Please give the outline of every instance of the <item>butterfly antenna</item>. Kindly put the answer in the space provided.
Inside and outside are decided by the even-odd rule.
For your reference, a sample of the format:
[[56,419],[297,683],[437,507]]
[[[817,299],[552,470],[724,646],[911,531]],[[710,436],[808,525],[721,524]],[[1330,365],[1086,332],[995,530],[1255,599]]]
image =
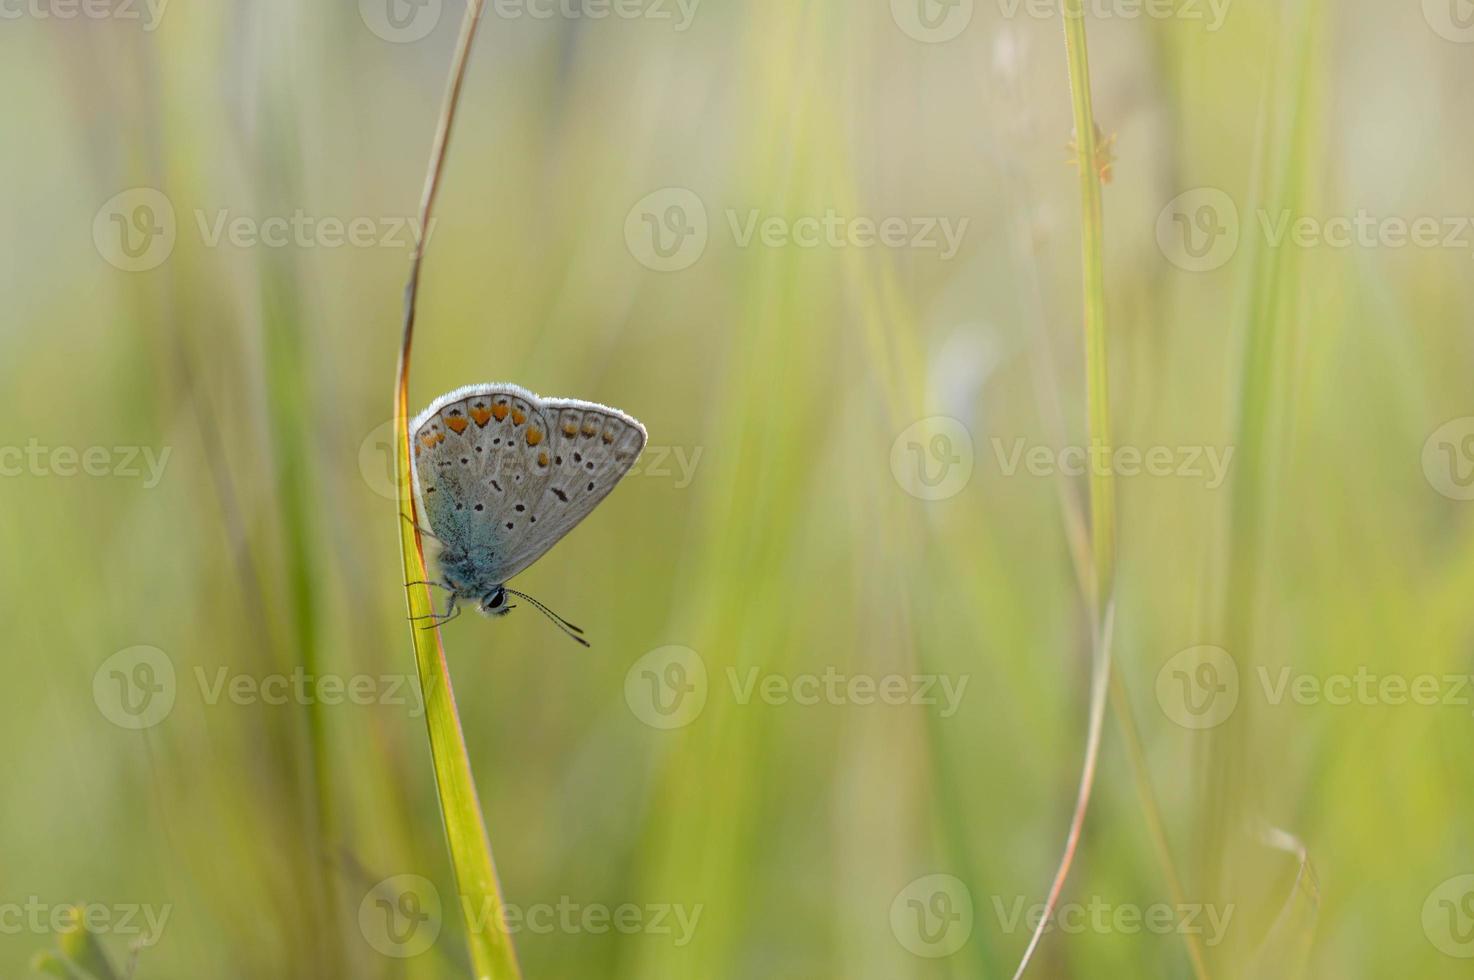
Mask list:
[[558,626],[573,639],[586,647],[591,647],[590,643],[580,635],[583,630],[555,613],[544,604],[527,594],[504,587],[504,591],[527,601],[541,612]]

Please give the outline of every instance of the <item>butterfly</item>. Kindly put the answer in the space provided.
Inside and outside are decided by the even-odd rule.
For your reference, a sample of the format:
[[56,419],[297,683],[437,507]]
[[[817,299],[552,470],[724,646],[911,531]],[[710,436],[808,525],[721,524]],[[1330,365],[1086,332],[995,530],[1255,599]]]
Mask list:
[[617,409],[577,399],[544,399],[514,384],[496,383],[462,387],[435,400],[411,425],[414,491],[419,509],[442,548],[438,559],[443,582],[427,583],[448,591],[446,612],[429,616],[438,625],[459,615],[459,601],[474,602],[483,614],[498,617],[510,613],[509,595],[529,602],[577,641],[588,647],[578,628],[526,594],[507,587],[507,581],[534,563],[595,508],[633,466],[646,445],[647,431],[639,421]]

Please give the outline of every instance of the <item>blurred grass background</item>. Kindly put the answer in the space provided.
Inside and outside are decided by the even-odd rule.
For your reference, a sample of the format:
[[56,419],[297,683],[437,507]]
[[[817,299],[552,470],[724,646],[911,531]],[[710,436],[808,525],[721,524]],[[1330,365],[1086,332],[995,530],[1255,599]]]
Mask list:
[[[589,654],[528,613],[445,631],[462,716],[508,903],[701,907],[693,937],[561,929],[515,936],[528,977],[1006,977],[1028,938],[996,911],[1039,902],[1056,861],[1078,773],[1090,654],[1055,479],[1002,471],[991,439],[1050,446],[1084,439],[1077,195],[1060,24],[1006,4],[976,6],[945,44],[909,36],[905,6],[831,0],[740,5],[707,0],[681,32],[676,19],[488,14],[474,54],[425,268],[411,409],[456,385],[494,379],[617,405],[644,420],[667,465],[647,466],[517,584],[590,630]],[[10,681],[0,689],[0,913],[15,904],[167,904],[172,915],[137,976],[463,976],[458,917],[421,956],[384,957],[359,928],[360,901],[382,878],[423,874],[454,902],[420,718],[406,705],[208,704],[195,673],[413,676],[396,559],[387,429],[408,239],[398,247],[210,245],[198,221],[304,213],[381,221],[413,214],[460,7],[428,3],[429,33],[403,44],[378,36],[371,7],[258,2],[167,6],[158,21],[40,17],[34,4],[0,26],[5,102],[0,447],[168,447],[163,478],[63,476],[30,465],[0,479]],[[1104,199],[1114,428],[1122,446],[1234,446],[1233,479],[1120,478],[1116,648],[1179,869],[1193,900],[1235,910],[1209,961],[1214,976],[1463,977],[1468,963],[1440,949],[1424,905],[1444,881],[1473,872],[1470,705],[1269,704],[1257,674],[1470,675],[1474,505],[1440,495],[1425,474],[1425,441],[1447,421],[1473,415],[1470,248],[1267,247],[1254,209],[1316,215],[1474,216],[1464,104],[1474,64],[1426,5],[1237,1],[1216,32],[1199,20],[1096,17],[1089,26],[1097,114],[1118,155]],[[1120,740],[1109,725],[1096,801],[1065,901],[1141,908],[1170,900]],[[961,251],[740,246],[729,212],[968,219]],[[727,676],[966,675],[962,708],[738,703]],[[1191,976],[1182,937],[1107,929],[1048,936],[1031,976]],[[1158,673],[1181,649],[1225,647],[1242,678],[1238,707],[1221,727],[1186,730],[1156,695]],[[705,711],[672,732],[646,726],[624,693],[632,664],[666,644],[697,650],[709,677]],[[142,732],[119,728],[100,707],[93,679],[111,655],[142,644],[164,650],[178,677],[173,712]],[[917,500],[891,472],[892,444],[920,419],[955,417],[971,433],[973,476],[946,500]],[[92,239],[103,202],[136,186],[164,192],[178,220],[173,252],[144,272],[117,269]],[[652,272],[624,231],[635,202],[665,188],[687,188],[704,203],[710,242],[689,269]],[[963,882],[975,909],[965,944],[949,957],[916,957],[892,928],[891,906],[911,881],[935,873]],[[1205,186],[1238,202],[1241,246],[1216,269],[1184,272],[1156,234],[1168,201]],[[52,937],[0,916],[0,976],[18,976]],[[1319,905],[1295,890],[1296,860],[1264,844],[1263,826],[1294,834],[1315,862]],[[120,960],[128,937],[101,937]]]

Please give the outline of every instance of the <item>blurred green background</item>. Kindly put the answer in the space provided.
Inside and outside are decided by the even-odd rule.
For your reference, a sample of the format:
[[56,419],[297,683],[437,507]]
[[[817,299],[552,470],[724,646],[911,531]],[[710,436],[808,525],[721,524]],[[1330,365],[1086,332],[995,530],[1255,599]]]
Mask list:
[[[444,631],[459,706],[527,977],[999,977],[1011,975],[1061,849],[1083,750],[1091,652],[1070,546],[1085,487],[1068,447],[1084,447],[1079,205],[1063,44],[1054,4],[864,0],[502,2],[488,6],[471,65],[425,266],[411,410],[454,386],[495,379],[623,407],[650,429],[643,463],[592,517],[515,583],[588,629],[595,648],[582,651],[527,609],[496,623],[467,615]],[[0,977],[24,977],[66,902],[92,903],[100,943],[119,964],[139,941],[137,978],[465,976],[467,960],[416,695],[398,563],[387,424],[413,215],[462,5],[442,1],[130,3],[24,0],[0,18],[4,108],[0,360],[0,598],[11,674],[0,691]],[[1210,977],[1461,977],[1474,953],[1474,687],[1474,330],[1471,12],[1462,0],[1098,2],[1089,19],[1096,113],[1116,155],[1104,199],[1114,440],[1160,466],[1120,458],[1115,650],[1141,740],[1138,758],[1108,721],[1096,796],[1060,917],[1031,977],[1192,977],[1191,938]]]

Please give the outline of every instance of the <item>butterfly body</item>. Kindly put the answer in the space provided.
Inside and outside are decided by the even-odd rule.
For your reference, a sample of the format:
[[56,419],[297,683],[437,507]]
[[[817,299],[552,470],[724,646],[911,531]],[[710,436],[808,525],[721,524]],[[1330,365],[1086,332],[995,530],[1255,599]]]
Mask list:
[[487,615],[500,616],[509,612],[507,581],[532,564],[592,511],[633,466],[646,444],[646,429],[630,415],[610,407],[574,399],[544,399],[516,385],[500,383],[468,386],[439,397],[411,425],[414,487],[417,503],[442,547],[439,564],[450,601],[446,615],[454,612],[456,601],[474,602]]

